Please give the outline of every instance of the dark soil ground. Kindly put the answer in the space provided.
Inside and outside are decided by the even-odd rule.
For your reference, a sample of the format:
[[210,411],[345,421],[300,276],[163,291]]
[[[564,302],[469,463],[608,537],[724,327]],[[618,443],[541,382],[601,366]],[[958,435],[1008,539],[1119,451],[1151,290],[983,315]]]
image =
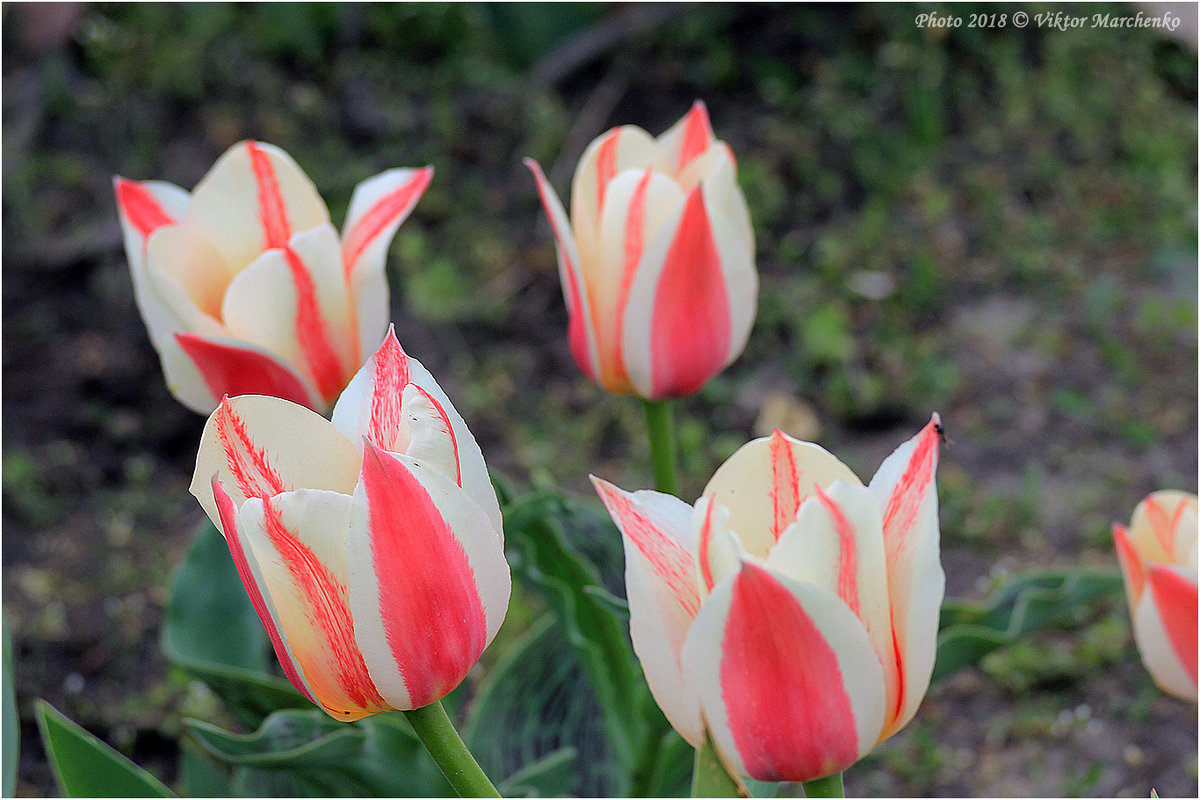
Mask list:
[[[387,167],[435,164],[437,177],[390,251],[393,316],[402,344],[432,370],[470,424],[491,467],[521,485],[559,485],[585,494],[589,470],[631,488],[650,485],[638,406],[589,385],[570,362],[552,245],[522,156],[539,158],[564,197],[582,147],[612,124],[636,123],[657,134],[702,97],[718,134],[733,146],[756,227],[762,288],[757,325],[742,359],[679,409],[684,496],[695,496],[717,464],[744,441],[776,425],[823,443],[865,477],[937,408],[951,433],[939,474],[948,596],[979,599],[1006,577],[1046,565],[1115,567],[1109,528],[1154,488],[1197,489],[1197,65],[1194,47],[1144,29],[918,28],[917,13],[1134,13],[1124,5],[903,6],[617,5],[5,5],[3,14],[3,607],[14,643],[21,726],[20,796],[57,793],[32,720],[32,701],[40,696],[169,782],[176,777],[175,742],[191,701],[186,680],[169,673],[157,640],[167,581],[202,513],[186,492],[202,421],[170,398],[134,305],[111,193],[112,174],[193,185],[227,146],[251,136],[283,146],[311,174],[340,223],[354,183]],[[1137,659],[1122,597],[1099,603],[1078,628],[1033,636],[937,686],[910,727],[848,773],[848,791],[873,795],[1197,796],[1197,708],[1160,694]]]

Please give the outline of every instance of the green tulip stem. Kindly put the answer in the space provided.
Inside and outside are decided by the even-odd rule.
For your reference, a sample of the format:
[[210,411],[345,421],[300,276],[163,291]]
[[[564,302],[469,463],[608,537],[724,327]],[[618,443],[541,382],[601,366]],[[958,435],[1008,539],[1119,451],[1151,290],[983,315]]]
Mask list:
[[444,710],[442,704],[438,701],[424,707],[403,712],[409,723],[455,791],[462,797],[486,797],[499,798],[499,794],[467,748]]
[[802,784],[807,798],[845,798],[842,772],[838,772],[822,778],[807,781]]
[[643,400],[648,430],[655,483],[655,487],[658,491],[675,495],[678,491],[677,486],[674,430],[670,400]]
[[705,730],[705,739],[701,747],[696,750],[693,771],[691,791],[691,797],[745,797],[749,795],[738,780],[728,772],[718,755],[709,735]]

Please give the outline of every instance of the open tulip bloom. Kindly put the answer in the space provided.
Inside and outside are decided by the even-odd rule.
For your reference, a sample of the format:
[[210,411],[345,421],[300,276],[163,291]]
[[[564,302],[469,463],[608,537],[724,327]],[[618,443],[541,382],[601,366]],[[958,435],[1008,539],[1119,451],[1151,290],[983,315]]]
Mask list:
[[598,492],[624,537],[631,636],[653,695],[676,731],[699,749],[707,731],[729,771],[767,781],[811,781],[843,770],[906,724],[915,713],[931,680],[944,578],[940,562],[935,476],[939,442],[937,414],[929,424],[885,460],[867,487],[828,451],[778,432],[744,445],[718,470],[693,508],[673,496],[645,490],[629,493],[594,477]]
[[327,209],[311,182],[287,154],[271,145],[246,140],[227,151],[191,193],[162,181],[139,182],[117,177],[114,185],[137,304],[161,360],[170,391],[188,408],[207,415],[225,395],[260,394],[280,397],[322,411],[328,408],[382,337],[388,325],[388,292],[384,268],[386,251],[394,233],[421,196],[432,177],[432,168],[388,170],[357,185],[340,238],[330,221]]
[[1127,591],[1135,640],[1144,664],[1157,684],[1168,693],[1194,702],[1197,698],[1198,593],[1197,588],[1197,496],[1177,491],[1157,491],[1148,496],[1135,508],[1130,526],[1114,525],[1114,540]]
[[577,167],[572,188],[570,220],[537,163],[528,159],[556,240],[560,277],[569,314],[568,342],[581,371],[608,391],[654,400],[691,395],[738,356],[746,343],[756,311],[757,291],[753,234],[746,203],[736,181],[734,157],[728,145],[714,137],[704,105],[698,101],[688,113],[657,140],[635,125],[614,128],[590,144]]
[[421,364],[405,354],[390,331],[377,352],[366,361],[338,400],[330,422],[308,408],[271,396],[243,396],[223,399],[205,425],[191,490],[225,538],[240,576],[286,674],[296,688],[337,720],[353,720],[381,711],[414,709],[436,702],[460,683],[497,632],[506,612],[511,578],[504,555],[500,511],[479,447],[445,394]]

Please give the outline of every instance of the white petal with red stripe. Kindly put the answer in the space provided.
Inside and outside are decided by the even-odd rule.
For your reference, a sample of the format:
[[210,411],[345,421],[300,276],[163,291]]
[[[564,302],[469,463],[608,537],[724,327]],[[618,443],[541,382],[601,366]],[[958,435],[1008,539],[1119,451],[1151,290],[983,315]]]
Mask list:
[[870,490],[858,484],[837,480],[824,489],[817,485],[816,493],[802,503],[795,521],[785,530],[765,561],[766,565],[776,572],[797,581],[816,585],[840,597],[859,619],[866,630],[883,668],[887,697],[893,708],[899,692],[898,667],[891,625],[887,568],[885,558],[880,507]]
[[144,281],[146,242],[151,234],[162,227],[175,224],[184,217],[190,202],[190,194],[176,185],[162,181],[133,181],[118,176],[114,178],[114,187],[126,254],[132,271],[135,289],[140,281]]
[[1138,649],[1144,663],[1157,684],[1165,691],[1180,698],[1195,701],[1197,697],[1197,579],[1195,570],[1156,564],[1147,569],[1145,590],[1133,613],[1133,630]]
[[324,224],[291,238],[286,247],[266,251],[237,275],[227,289],[222,310],[224,320],[231,334],[268,349],[292,364],[316,386],[326,403],[331,403],[343,389],[357,363],[357,331],[353,328],[350,300],[342,274],[339,240],[332,225]]
[[935,476],[940,438],[936,413],[922,431],[899,447],[881,465],[869,485],[883,511],[883,534],[887,560],[893,631],[901,664],[901,695],[898,708],[893,710],[885,736],[889,736],[905,724],[915,713],[928,686],[936,654],[936,641],[945,580],[939,557],[939,532]]
[[[457,456],[457,470],[452,470],[448,460],[440,461],[447,473],[488,516],[502,541],[502,521],[498,503],[479,445],[446,394],[422,364],[404,352],[394,335],[394,330],[390,328],[381,345],[352,378],[333,409],[332,423],[360,447],[364,436],[380,447],[393,452],[406,452],[411,442],[412,419],[405,404],[405,397],[422,398],[422,405],[413,412],[423,419],[417,423],[435,428],[448,423],[451,440],[449,444]],[[419,393],[405,392],[409,384],[419,388]]]
[[764,558],[785,530],[794,520],[802,502],[814,493],[814,485],[827,486],[838,480],[861,485],[857,477],[839,460],[819,445],[799,441],[777,430],[772,436],[755,439],[739,448],[716,472],[704,490],[703,495],[730,509],[729,526],[737,532],[747,552]]
[[249,395],[227,399],[210,415],[203,432],[190,491],[198,500],[215,524],[221,524],[211,489],[211,479],[216,475],[235,505],[240,507],[248,497],[273,495],[302,488],[325,489],[349,495],[358,481],[361,458],[355,446],[325,419],[310,409],[272,397]]
[[312,183],[291,157],[277,147],[247,140],[231,147],[196,186],[187,218],[212,233],[212,239],[227,263],[235,269],[249,264],[265,249],[284,246],[295,232],[308,230],[329,221],[327,209]]
[[630,299],[624,322],[622,353],[630,380],[640,395],[652,399],[690,395],[740,354],[752,323],[757,294],[757,276],[752,258],[735,226],[709,202],[703,189],[696,188],[647,243],[630,291]]
[[358,643],[377,688],[392,706],[403,710],[435,702],[458,685],[496,633],[505,615],[510,591],[510,577],[500,541],[483,511],[450,478],[403,455],[388,453],[368,443],[363,459],[362,479],[355,490],[348,542],[350,601],[354,614]]
[[208,336],[187,332],[176,332],[172,338],[172,348],[163,352],[163,362],[169,388],[186,406],[207,414],[222,397],[255,394],[275,397],[315,409],[324,407],[324,401],[314,387],[290,365],[264,349],[241,340],[225,336]]
[[398,227],[408,216],[428,186],[433,176],[433,167],[418,169],[403,168],[391,169],[362,182],[354,190],[342,233],[342,256],[344,270],[357,313],[359,347],[363,354],[371,352],[387,329],[389,316],[388,291],[385,267],[387,250]]
[[657,138],[657,143],[667,160],[669,173],[678,175],[686,171],[693,162],[708,151],[716,141],[705,104],[701,101],[697,100],[685,115]]
[[524,163],[534,174],[541,200],[555,237],[560,279],[569,315],[568,341],[574,358],[582,371],[593,380],[599,380],[600,368],[592,306],[579,249],[569,220],[556,193],[545,177],[536,161],[527,158]]
[[681,651],[691,622],[699,610],[701,601],[696,581],[695,543],[691,528],[692,508],[673,496],[645,490],[629,493],[593,476],[591,480],[622,535],[625,555],[627,597],[630,608],[630,631],[634,647],[654,698],[673,727],[695,747],[703,741],[703,734],[697,697],[682,677]]
[[286,637],[289,652],[316,701],[335,719],[350,721],[374,712],[390,710],[372,682],[355,638],[355,625],[348,600],[346,538],[354,500],[348,495],[326,491],[300,490],[268,497],[247,499],[238,512],[239,528],[259,567],[264,593],[271,597],[276,621]]
[[692,527],[696,545],[696,580],[701,599],[706,598],[715,586],[739,570],[744,555],[740,541],[735,533],[728,527],[729,513],[728,509],[713,502],[709,498],[701,497],[696,502],[692,516]]
[[845,769],[873,747],[883,722],[885,699],[882,672],[874,650],[858,618],[836,595],[811,584],[799,583],[748,561],[735,577],[717,586],[692,625],[683,652],[685,678],[699,693],[704,716],[716,746],[732,769],[762,781],[809,781]]

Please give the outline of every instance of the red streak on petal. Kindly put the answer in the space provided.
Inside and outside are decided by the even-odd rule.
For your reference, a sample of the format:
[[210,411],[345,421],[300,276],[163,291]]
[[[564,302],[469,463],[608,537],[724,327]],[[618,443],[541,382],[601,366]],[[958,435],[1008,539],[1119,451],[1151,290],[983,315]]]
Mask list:
[[256,581],[248,563],[243,541],[237,527],[237,512],[233,500],[224,492],[222,483],[214,476],[212,486],[223,531],[239,576],[255,610],[264,626],[284,673],[299,692],[312,702],[317,702],[312,696],[300,675],[297,666],[292,660],[283,642],[275,620],[269,612],[260,587]]
[[[645,204],[648,184],[652,175],[652,169],[647,169],[639,181],[631,199],[625,229],[624,262],[618,298],[616,330],[621,332],[631,290],[644,248]],[[627,380],[623,363],[619,367],[618,373],[621,380]],[[620,348],[617,348],[617,359],[621,362]]]
[[615,128],[607,135],[600,147],[597,158],[596,167],[597,192],[596,209],[598,217],[602,212],[608,183],[612,180],[616,172],[616,164],[617,144],[621,132],[621,128]]
[[772,434],[769,444],[772,473],[772,484],[770,492],[773,508],[773,518],[771,531],[775,540],[779,539],[783,530],[795,520],[796,514],[803,499],[799,489],[800,475],[789,442],[782,432],[777,429]]
[[421,386],[416,385],[416,389],[431,403],[438,414],[443,424],[443,430],[449,436],[455,461],[456,471],[456,482],[462,488],[462,480],[461,465],[457,440],[452,426],[445,410],[440,402]]
[[297,293],[296,333],[298,342],[320,393],[326,402],[332,401],[343,389],[348,379],[341,361],[331,342],[329,328],[320,308],[312,275],[295,250],[285,244],[282,249]]
[[609,512],[619,524],[624,535],[631,540],[650,564],[655,573],[669,586],[673,594],[691,618],[699,612],[700,600],[694,578],[695,558],[680,543],[671,538],[636,508],[629,496],[606,484],[599,484],[597,488]]
[[374,379],[372,389],[368,437],[372,443],[386,450],[392,450],[401,428],[402,416],[402,393],[410,381],[407,356],[395,336],[394,327],[390,327],[383,343],[374,356]]
[[729,354],[731,323],[728,297],[718,249],[713,237],[701,187],[697,186],[689,195],[674,239],[668,251],[656,290],[651,336],[652,362],[652,399],[689,396],[722,369]]
[[277,397],[311,407],[312,401],[304,384],[287,366],[260,352],[212,341],[196,334],[178,331],[175,335],[176,340],[198,369],[214,399],[249,394],[259,394]]
[[939,435],[933,421],[922,430],[921,437],[910,458],[888,501],[884,514],[883,525],[887,559],[890,564],[907,543],[908,536],[920,508],[933,483],[933,477],[937,462]]
[[558,256],[563,264],[564,294],[569,316],[568,329],[568,342],[574,358],[583,373],[592,380],[598,380],[597,368],[592,359],[587,337],[586,318],[581,289],[577,273],[580,266],[571,261],[568,253],[566,233],[560,230],[548,193],[548,184],[538,163],[527,158],[526,163],[534,174],[537,183],[539,195],[554,234]]
[[806,781],[844,769],[858,758],[858,737],[851,701],[845,689],[837,655],[799,601],[768,570],[746,562],[735,579],[722,644],[720,680],[734,742],[751,778],[770,781]]
[[838,595],[861,620],[859,591],[857,583],[858,575],[857,542],[854,529],[838,504],[823,491],[822,487],[816,486],[816,493],[820,502],[830,516],[839,539],[840,548],[839,552]]
[[225,453],[228,467],[238,483],[239,489],[245,498],[258,497],[264,498],[290,490],[270,462],[265,451],[254,444],[246,429],[245,420],[235,413],[228,401],[222,401],[215,416],[218,435]]
[[158,228],[176,222],[166,212],[151,192],[139,183],[118,177],[115,181],[115,190],[121,213],[139,233],[144,238]]
[[466,553],[427,491],[407,467],[383,451],[368,443],[363,465],[362,480],[367,494],[373,562],[380,589],[379,606],[386,637],[415,709],[434,702],[456,687],[481,655],[486,643],[486,616]]
[[711,521],[715,502],[710,500],[706,509],[704,520],[700,529],[699,555],[702,578],[707,590],[711,591],[714,585],[714,580],[709,556],[712,538]]
[[697,100],[687,114],[677,170],[681,173],[694,158],[706,152],[712,139],[712,131],[706,107],[703,102]]
[[[353,623],[347,600],[347,587],[335,577],[309,548],[287,529],[278,510],[269,498],[263,498],[265,528],[293,582],[306,601],[305,618],[322,638],[324,646],[317,650],[318,656],[325,659],[336,683],[336,687],[321,686],[314,680],[317,676],[309,669],[304,670],[322,705],[335,711],[363,711],[386,710],[390,708],[379,694],[367,671],[366,665],[355,639]],[[351,708],[345,708],[343,701],[349,701]],[[344,697],[337,697],[338,689]]]
[[900,717],[904,709],[906,701],[905,659],[904,650],[899,639],[895,615],[896,604],[892,604],[889,614],[892,637],[893,656],[896,668],[896,673],[897,680],[895,701],[884,727],[884,735],[890,735],[892,726]]
[[284,247],[290,239],[291,233],[284,202],[272,164],[268,155],[260,149],[256,142],[250,140],[246,144],[252,168],[258,187],[259,219],[262,225],[267,249]]
[[1198,590],[1196,582],[1188,580],[1171,568],[1160,565],[1151,565],[1148,574],[1148,581],[1153,598],[1173,650],[1194,684],[1197,684],[1198,608]]
[[427,167],[420,170],[407,182],[382,197],[366,211],[347,233],[343,245],[345,278],[349,281],[355,265],[364,250],[368,248],[384,230],[398,218],[407,215],[428,186],[433,176],[433,168]]
[[1129,540],[1127,530],[1123,525],[1115,524],[1113,530],[1114,543],[1120,565],[1124,574],[1130,595],[1131,608],[1141,599],[1144,590],[1145,580],[1145,566],[1140,555]]

